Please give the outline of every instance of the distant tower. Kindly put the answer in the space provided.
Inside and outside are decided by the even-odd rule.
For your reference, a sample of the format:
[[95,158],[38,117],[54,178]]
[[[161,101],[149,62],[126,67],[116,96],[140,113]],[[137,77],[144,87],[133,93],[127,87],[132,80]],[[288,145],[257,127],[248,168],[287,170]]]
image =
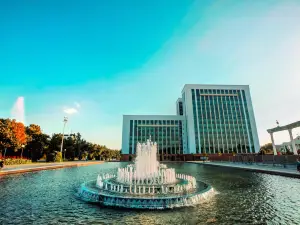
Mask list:
[[14,105],[11,111],[11,119],[15,119],[17,122],[21,122],[21,123],[25,124],[25,118],[24,101],[24,97],[20,96],[22,97],[18,97],[17,100]]

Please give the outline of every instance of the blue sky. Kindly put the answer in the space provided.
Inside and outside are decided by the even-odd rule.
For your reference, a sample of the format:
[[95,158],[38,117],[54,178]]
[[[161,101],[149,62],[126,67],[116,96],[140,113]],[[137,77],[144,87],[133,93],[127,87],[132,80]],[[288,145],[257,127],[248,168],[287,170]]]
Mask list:
[[[63,115],[69,116],[68,131],[81,132],[86,139],[115,148],[121,148],[122,114],[175,114],[175,101],[180,95],[183,85],[187,83],[250,84],[260,141],[263,144],[270,141],[266,129],[274,126],[277,119],[282,124],[299,120],[300,74],[300,1],[280,0],[249,1],[245,0],[211,1],[174,0],[152,1],[64,1],[0,1],[0,117],[9,117],[14,103],[19,96],[24,96],[25,102],[26,124],[37,123],[48,133],[61,132]],[[274,136],[277,143],[288,140],[288,133],[279,133]],[[300,133],[297,129],[294,134]]]

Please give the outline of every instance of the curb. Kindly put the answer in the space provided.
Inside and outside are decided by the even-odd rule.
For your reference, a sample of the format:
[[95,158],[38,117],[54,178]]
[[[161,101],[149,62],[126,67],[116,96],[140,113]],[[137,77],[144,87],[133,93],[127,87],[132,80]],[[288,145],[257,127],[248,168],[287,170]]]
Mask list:
[[66,168],[78,167],[85,166],[100,164],[101,164],[105,161],[96,161],[98,162],[81,163],[77,163],[66,165],[58,165],[48,166],[44,166],[33,168],[18,169],[14,170],[6,171],[0,171],[0,177],[3,176],[7,175],[16,174],[32,172],[40,171],[45,170],[50,170]]
[[283,171],[277,171],[267,170],[255,168],[254,168],[236,167],[232,166],[212,164],[201,163],[193,162],[187,162],[190,163],[198,164],[202,165],[213,166],[234,169],[240,169],[246,171],[262,173],[274,175],[285,176],[285,177],[298,178],[299,180],[300,176],[300,173],[291,173]]

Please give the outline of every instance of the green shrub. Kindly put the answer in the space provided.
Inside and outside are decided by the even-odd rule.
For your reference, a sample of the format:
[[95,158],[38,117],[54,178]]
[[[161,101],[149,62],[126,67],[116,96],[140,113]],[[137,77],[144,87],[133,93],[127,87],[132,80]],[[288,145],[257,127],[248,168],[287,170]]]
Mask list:
[[88,153],[87,152],[83,152],[81,156],[82,158],[82,160],[86,160],[86,157],[88,157]]
[[13,165],[26,164],[31,163],[31,160],[24,158],[6,158],[2,161],[4,161],[4,165]]
[[57,152],[55,156],[55,160],[53,161],[58,162],[62,162],[63,160],[62,153],[61,152]]

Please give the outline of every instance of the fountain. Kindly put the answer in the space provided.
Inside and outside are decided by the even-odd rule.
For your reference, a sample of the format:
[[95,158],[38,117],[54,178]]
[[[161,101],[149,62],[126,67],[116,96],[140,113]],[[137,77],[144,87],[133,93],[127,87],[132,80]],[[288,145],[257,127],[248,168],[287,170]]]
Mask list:
[[11,111],[11,119],[15,119],[17,122],[21,122],[21,123],[25,124],[25,120],[24,103],[24,97],[18,97],[17,100],[14,105]]
[[132,163],[124,168],[118,168],[116,173],[109,173],[99,174],[96,181],[91,181],[83,183],[78,190],[77,196],[88,202],[99,203],[105,206],[146,209],[162,209],[189,206],[195,205],[213,195],[214,189],[209,185],[202,182],[198,181],[193,177],[189,175],[176,173],[174,168],[169,168],[164,164],[160,164],[157,160],[157,143],[151,142],[151,138],[144,144],[137,143],[136,158],[133,165]]

